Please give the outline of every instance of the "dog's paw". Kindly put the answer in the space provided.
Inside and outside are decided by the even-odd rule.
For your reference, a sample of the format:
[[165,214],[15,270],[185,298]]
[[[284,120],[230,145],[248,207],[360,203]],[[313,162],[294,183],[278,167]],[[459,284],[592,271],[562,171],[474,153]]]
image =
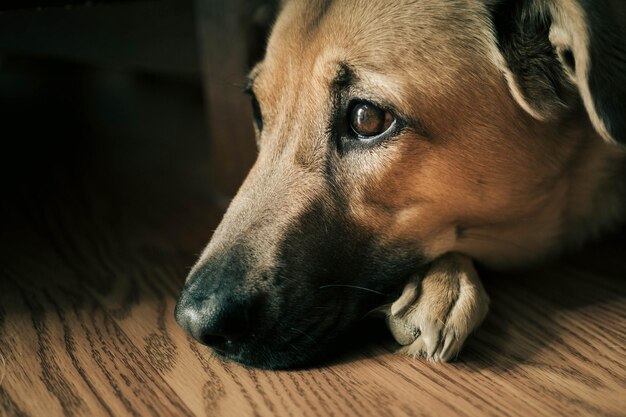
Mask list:
[[488,310],[489,300],[471,260],[463,255],[450,254],[437,259],[424,277],[414,277],[407,283],[401,296],[391,305],[387,320],[388,325],[396,341],[404,346],[401,351],[413,356],[439,362],[446,362],[456,357],[467,337],[484,319]]

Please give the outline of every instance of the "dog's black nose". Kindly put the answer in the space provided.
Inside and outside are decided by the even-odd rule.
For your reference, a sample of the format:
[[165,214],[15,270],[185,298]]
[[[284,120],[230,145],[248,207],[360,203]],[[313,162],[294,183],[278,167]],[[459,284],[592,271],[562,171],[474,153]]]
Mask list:
[[251,314],[255,303],[248,299],[243,300],[224,292],[215,292],[207,294],[191,287],[185,289],[176,306],[175,316],[178,323],[192,336],[201,343],[219,350],[228,350],[236,342],[250,337],[253,327]]
[[248,262],[250,258],[247,248],[236,245],[224,254],[205,260],[201,266],[192,272],[178,300],[175,312],[176,320],[186,332],[200,342],[218,350],[231,350],[251,339],[255,330],[262,325],[265,299],[252,283],[253,279]]

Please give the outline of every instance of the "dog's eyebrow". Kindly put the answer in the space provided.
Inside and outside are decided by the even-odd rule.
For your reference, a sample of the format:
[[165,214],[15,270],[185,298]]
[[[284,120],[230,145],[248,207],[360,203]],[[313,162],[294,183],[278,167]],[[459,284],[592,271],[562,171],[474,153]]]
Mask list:
[[337,90],[341,90],[345,89],[354,83],[356,77],[354,72],[347,63],[341,62],[334,78],[332,82],[333,88]]

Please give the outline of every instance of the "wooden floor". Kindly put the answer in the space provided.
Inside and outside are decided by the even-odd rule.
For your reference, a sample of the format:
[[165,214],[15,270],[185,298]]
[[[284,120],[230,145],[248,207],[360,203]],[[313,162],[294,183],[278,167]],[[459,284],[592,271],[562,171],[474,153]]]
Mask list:
[[[492,300],[492,310],[487,320],[454,364],[436,365],[393,354],[395,347],[376,322],[361,324],[360,332],[368,333],[344,355],[321,369],[273,372],[254,370],[221,361],[184,334],[172,318],[175,300],[187,271],[222,215],[204,186],[209,180],[202,166],[202,149],[190,147],[182,157],[163,143],[159,146],[142,144],[134,151],[106,154],[107,147],[92,148],[48,170],[38,169],[26,179],[8,178],[14,186],[3,194],[0,246],[0,416],[390,416],[626,416],[626,243],[618,238],[541,269],[510,275],[483,273]],[[145,157],[159,148],[161,156]]]

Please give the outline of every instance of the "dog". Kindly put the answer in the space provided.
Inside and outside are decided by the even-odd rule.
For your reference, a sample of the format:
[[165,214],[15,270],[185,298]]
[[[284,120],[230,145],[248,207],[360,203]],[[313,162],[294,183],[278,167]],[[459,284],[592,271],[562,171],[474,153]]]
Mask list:
[[246,91],[251,97],[259,156],[186,282],[175,309],[176,320],[192,337],[214,349],[217,354],[248,366],[276,369],[306,366],[323,359],[349,327],[374,308],[384,306],[392,333],[407,354],[440,362],[450,361],[487,314],[489,299],[474,267],[475,261],[495,270],[530,265],[607,232],[626,218],[626,109],[626,3],[616,0],[284,0],[272,31],[264,59],[251,71]]

